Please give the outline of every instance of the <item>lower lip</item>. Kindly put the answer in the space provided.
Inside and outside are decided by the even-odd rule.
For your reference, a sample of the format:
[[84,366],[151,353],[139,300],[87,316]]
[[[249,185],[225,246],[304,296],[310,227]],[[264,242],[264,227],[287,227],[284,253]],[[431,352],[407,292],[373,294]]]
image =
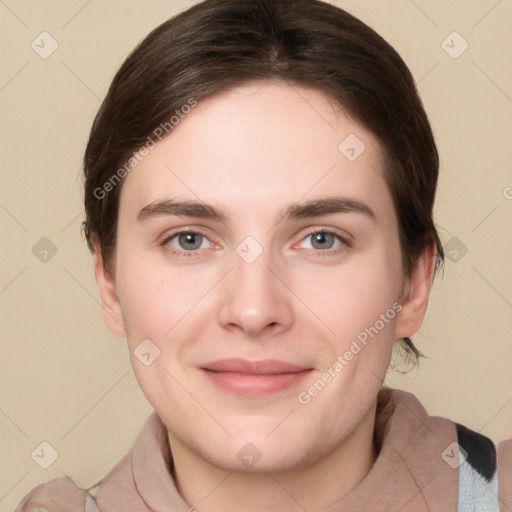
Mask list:
[[311,373],[312,370],[305,370],[300,372],[276,374],[245,374],[230,372],[219,372],[203,369],[202,371],[215,385],[224,390],[242,396],[263,396],[279,392],[296,385]]

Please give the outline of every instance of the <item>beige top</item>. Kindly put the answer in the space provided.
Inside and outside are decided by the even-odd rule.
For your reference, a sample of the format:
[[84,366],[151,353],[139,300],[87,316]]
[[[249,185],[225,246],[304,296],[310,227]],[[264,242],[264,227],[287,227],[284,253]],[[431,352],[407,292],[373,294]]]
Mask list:
[[[380,394],[375,427],[375,438],[379,453],[377,460],[364,480],[354,489],[325,512],[370,512],[374,511],[429,512],[457,511],[459,483],[459,470],[456,465],[447,463],[442,455],[450,444],[457,441],[456,425],[448,419],[429,416],[416,398],[407,392],[387,389]],[[39,486],[26,496],[15,512],[94,512],[98,510],[105,512],[190,512],[194,510],[180,496],[171,473],[172,461],[166,427],[154,412],[149,418],[131,450],[95,488],[95,495],[78,487],[69,479],[61,478]],[[501,512],[512,512],[512,440],[500,443],[498,451],[498,492]],[[496,507],[476,510],[497,510]]]

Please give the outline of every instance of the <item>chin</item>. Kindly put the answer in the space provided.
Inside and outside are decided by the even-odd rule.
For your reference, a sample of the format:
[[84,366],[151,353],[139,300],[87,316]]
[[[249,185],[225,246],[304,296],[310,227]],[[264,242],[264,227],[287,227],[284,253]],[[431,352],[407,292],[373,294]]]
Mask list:
[[301,442],[294,443],[294,446],[273,446],[258,447],[257,443],[246,442],[241,447],[235,446],[229,449],[230,457],[225,457],[225,452],[208,455],[204,454],[204,458],[213,465],[225,471],[238,473],[253,474],[278,473],[283,473],[304,468],[312,464],[317,460],[321,458],[321,454],[304,451],[305,448]]

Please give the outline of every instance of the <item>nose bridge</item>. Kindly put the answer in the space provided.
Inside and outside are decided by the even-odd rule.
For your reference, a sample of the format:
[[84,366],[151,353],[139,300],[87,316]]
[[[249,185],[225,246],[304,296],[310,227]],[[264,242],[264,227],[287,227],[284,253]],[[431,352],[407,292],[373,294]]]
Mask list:
[[270,269],[275,266],[271,250],[256,247],[253,241],[249,240],[237,247],[233,262],[233,269],[229,277],[229,284],[222,300],[220,322],[225,325],[236,325],[249,335],[254,336],[269,326],[279,326],[283,329],[289,326],[293,316],[290,301],[283,286]]
[[274,277],[269,268],[272,263],[271,250],[264,250],[257,256],[251,255],[251,259],[247,259],[238,253],[235,259],[233,273],[233,282],[234,294],[240,303],[263,311],[262,306],[266,303],[273,302],[277,297],[276,283],[274,281]]

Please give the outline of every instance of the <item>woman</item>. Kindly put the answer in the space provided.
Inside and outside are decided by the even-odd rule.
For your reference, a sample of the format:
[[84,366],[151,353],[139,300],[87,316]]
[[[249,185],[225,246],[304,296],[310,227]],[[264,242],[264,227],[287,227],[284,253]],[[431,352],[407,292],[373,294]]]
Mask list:
[[313,0],[206,0],[158,27],[137,47],[118,71],[93,125],[84,160],[86,235],[92,253],[106,324],[114,334],[127,338],[134,372],[154,411],[128,455],[94,487],[83,491],[65,478],[38,487],[24,499],[17,510],[186,511],[249,510],[368,511],[512,510],[512,441],[502,442],[497,450],[489,439],[447,419],[430,417],[412,394],[382,387],[394,343],[400,344],[408,358],[420,357],[410,338],[418,330],[425,315],[432,280],[445,257],[432,217],[438,173],[438,156],[432,132],[409,70],[394,49],[365,24],[335,6]]

